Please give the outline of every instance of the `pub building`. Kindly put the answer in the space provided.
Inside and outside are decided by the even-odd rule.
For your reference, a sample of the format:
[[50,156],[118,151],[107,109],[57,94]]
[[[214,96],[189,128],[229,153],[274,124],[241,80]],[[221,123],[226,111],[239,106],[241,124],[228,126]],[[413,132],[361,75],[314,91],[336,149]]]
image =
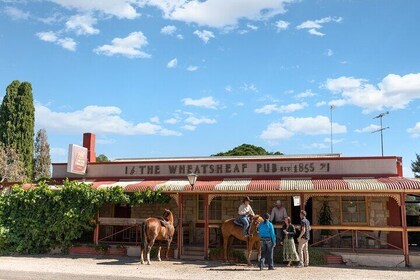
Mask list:
[[[220,248],[222,243],[220,229],[223,221],[237,216],[237,210],[244,196],[251,196],[254,212],[261,215],[270,212],[276,201],[280,200],[295,224],[299,224],[299,211],[305,208],[312,225],[310,246],[319,246],[351,259],[351,254],[378,260],[385,263],[388,257],[403,265],[420,265],[420,180],[403,177],[402,158],[397,156],[345,157],[339,154],[282,156],[208,157],[117,159],[107,162],[95,162],[95,134],[85,133],[83,139],[86,155],[74,149],[69,153],[69,163],[53,163],[53,180],[58,184],[67,178],[89,183],[96,189],[120,186],[127,192],[143,191],[147,189],[160,190],[171,197],[170,203],[137,206],[117,205],[105,205],[96,216],[97,222],[92,238],[94,243],[123,244],[128,247],[137,247],[140,241],[139,226],[146,217],[160,216],[166,207],[175,214],[176,236],[172,245],[175,258],[208,258],[211,248]],[[320,215],[326,215],[320,210],[325,203],[330,207],[331,224],[319,224]],[[68,172],[70,166],[85,158],[87,153],[87,168],[81,172]],[[374,252],[375,258],[368,257]],[[236,246],[244,245],[236,241]]]

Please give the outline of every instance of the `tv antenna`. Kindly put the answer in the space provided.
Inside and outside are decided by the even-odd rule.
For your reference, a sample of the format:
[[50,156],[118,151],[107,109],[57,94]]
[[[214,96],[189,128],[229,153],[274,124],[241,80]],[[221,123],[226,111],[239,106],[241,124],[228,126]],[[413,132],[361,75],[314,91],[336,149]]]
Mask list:
[[382,118],[387,115],[389,114],[388,110],[387,112],[382,113],[374,117],[373,119],[380,119],[380,129],[377,130],[372,132],[373,133],[375,133],[380,132],[381,140],[381,150],[382,156],[384,156],[383,141],[383,131],[390,128],[391,127],[383,127],[383,123]]

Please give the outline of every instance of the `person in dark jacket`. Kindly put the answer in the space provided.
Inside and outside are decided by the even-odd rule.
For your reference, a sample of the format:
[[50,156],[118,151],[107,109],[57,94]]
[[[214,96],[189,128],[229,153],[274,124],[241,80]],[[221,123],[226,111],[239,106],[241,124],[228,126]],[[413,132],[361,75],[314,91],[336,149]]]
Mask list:
[[261,257],[259,265],[260,270],[262,270],[264,266],[266,259],[270,270],[274,270],[273,259],[273,250],[276,245],[276,237],[274,231],[274,227],[270,220],[270,215],[267,213],[263,215],[264,221],[259,224],[258,229],[259,234],[261,241]]
[[290,267],[292,262],[300,261],[296,248],[294,240],[294,235],[295,237],[296,232],[295,228],[293,224],[291,224],[291,219],[292,218],[288,217],[284,220],[285,224],[283,228],[283,232],[285,237],[283,243],[283,261],[287,261],[289,263],[286,265]]

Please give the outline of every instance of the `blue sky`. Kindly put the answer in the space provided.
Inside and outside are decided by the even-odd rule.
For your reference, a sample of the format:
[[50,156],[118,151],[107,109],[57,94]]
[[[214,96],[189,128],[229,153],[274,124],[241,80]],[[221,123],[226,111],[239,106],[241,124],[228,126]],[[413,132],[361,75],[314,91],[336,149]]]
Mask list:
[[14,79],[32,82],[36,108],[36,126],[47,128],[53,161],[65,161],[68,143],[80,144],[83,131],[97,133],[97,153],[103,153],[112,158],[131,157],[202,156],[227,150],[243,143],[259,145],[271,151],[281,151],[287,154],[305,154],[326,153],[330,152],[330,105],[336,106],[333,111],[334,151],[349,156],[380,155],[380,137],[370,132],[379,128],[379,120],[371,118],[383,112],[391,112],[384,119],[384,126],[391,128],[384,131],[384,154],[403,156],[406,175],[410,176],[408,165],[420,151],[420,1],[342,1],[230,0],[140,0],[87,1],[77,0],[26,1],[0,0],[0,87],[3,91]]

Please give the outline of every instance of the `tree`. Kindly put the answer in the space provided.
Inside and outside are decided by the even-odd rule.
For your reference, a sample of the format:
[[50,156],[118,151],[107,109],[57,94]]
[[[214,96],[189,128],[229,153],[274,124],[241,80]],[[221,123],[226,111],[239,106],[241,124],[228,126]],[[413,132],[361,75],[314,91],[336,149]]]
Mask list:
[[416,160],[414,161],[412,161],[411,166],[411,170],[413,171],[415,178],[420,178],[420,154],[416,154]]
[[34,174],[33,178],[36,180],[43,178],[50,178],[51,176],[50,166],[51,164],[50,151],[50,147],[48,141],[47,134],[45,129],[40,129],[37,133],[35,142],[34,169]]
[[106,155],[102,154],[100,154],[100,155],[96,157],[96,162],[108,162],[110,161]]
[[211,156],[245,156],[264,155],[283,155],[283,153],[279,152],[269,152],[264,149],[264,148],[257,146],[249,144],[243,144],[241,145],[236,147],[226,152],[221,152]]
[[33,175],[33,154],[34,148],[33,144],[34,132],[34,115],[35,111],[33,102],[32,87],[30,83],[26,82],[13,81],[6,89],[6,94],[0,107],[0,143],[4,144],[6,148],[12,148],[19,154],[20,158],[24,165],[25,171],[28,178]]
[[0,145],[0,181],[14,182],[18,182],[25,181],[27,178],[24,167],[23,162],[21,161],[19,156],[13,148],[8,148],[1,144]]

